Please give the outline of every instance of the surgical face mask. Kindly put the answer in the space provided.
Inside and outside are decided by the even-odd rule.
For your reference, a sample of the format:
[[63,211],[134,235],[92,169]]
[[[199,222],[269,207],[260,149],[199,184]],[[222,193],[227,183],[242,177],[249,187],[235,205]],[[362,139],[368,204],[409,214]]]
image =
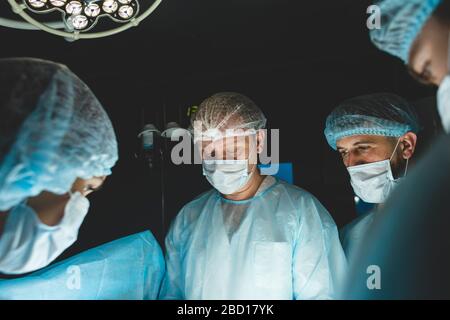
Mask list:
[[244,187],[250,179],[251,175],[248,171],[248,160],[203,160],[203,173],[210,184],[221,193],[227,195],[235,193]]
[[89,201],[78,192],[70,193],[70,198],[65,207],[64,211],[64,215],[60,223],[55,226],[49,226],[42,223],[33,208],[23,203],[14,208],[9,212],[3,233],[0,237],[0,272],[8,274],[18,274],[30,272],[45,267],[55,259],[66,249],[76,241],[78,235],[78,231],[89,209]]
[[446,132],[450,134],[450,74],[445,77],[439,88],[437,97],[438,111],[440,115],[443,127]]
[[442,124],[444,129],[446,133],[450,134],[450,36],[449,34],[448,53],[448,63],[447,61],[448,69],[448,75],[444,79],[440,85],[437,95],[437,99],[438,111],[440,115]]
[[[402,179],[394,179],[391,166],[391,161],[399,144],[399,140],[390,159],[356,166],[348,167],[347,169],[351,178],[351,184],[356,195],[367,203],[384,203],[393,190],[399,183]],[[404,177],[406,176],[408,165],[408,160],[407,160]]]

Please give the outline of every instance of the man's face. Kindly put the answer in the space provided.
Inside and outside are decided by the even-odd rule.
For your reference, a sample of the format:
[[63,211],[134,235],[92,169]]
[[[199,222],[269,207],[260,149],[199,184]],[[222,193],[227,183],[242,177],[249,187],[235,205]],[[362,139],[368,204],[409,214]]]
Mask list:
[[439,86],[440,84],[448,73],[448,54],[450,30],[450,24],[443,22],[442,20],[432,16],[424,26],[421,32],[414,42],[411,48],[408,67],[413,76],[422,83],[426,84]]
[[203,140],[196,143],[198,149],[201,155],[202,159],[211,160],[249,160],[249,173],[257,166],[257,154],[261,153],[263,148],[265,135],[263,131],[259,130],[256,134],[226,137],[218,140]]
[[77,179],[72,186],[72,192],[76,192],[76,191],[80,192],[83,196],[87,197],[90,194],[101,189],[106,179],[106,176],[102,176],[100,177],[93,177],[89,179]]
[[204,159],[227,160],[244,160],[249,159],[250,150],[255,148],[255,145],[252,136],[232,136],[221,139],[215,140],[203,140],[199,146],[201,149],[201,153]]
[[[390,159],[395,149],[398,139],[389,137],[372,135],[357,135],[343,138],[337,141],[337,150],[341,155],[345,166],[348,167],[371,163]],[[394,169],[401,160],[402,157],[394,155],[391,164]]]

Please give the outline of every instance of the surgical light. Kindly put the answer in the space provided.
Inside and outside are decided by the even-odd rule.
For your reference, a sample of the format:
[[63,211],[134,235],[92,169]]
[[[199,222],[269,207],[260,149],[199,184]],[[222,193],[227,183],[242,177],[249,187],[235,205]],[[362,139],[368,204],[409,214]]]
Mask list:
[[[12,10],[23,18],[27,22],[20,22],[4,18],[0,18],[0,25],[13,28],[34,30],[39,29],[71,40],[96,38],[110,36],[126,30],[137,25],[146,18],[158,7],[162,0],[143,1],[135,0],[7,0],[11,6]],[[114,27],[110,29],[98,32],[91,32],[99,23],[99,21],[108,18],[115,23],[122,24],[118,27]],[[61,12],[61,21],[52,22],[38,21],[38,17],[55,12]],[[142,11],[140,2],[145,3],[148,7]]]

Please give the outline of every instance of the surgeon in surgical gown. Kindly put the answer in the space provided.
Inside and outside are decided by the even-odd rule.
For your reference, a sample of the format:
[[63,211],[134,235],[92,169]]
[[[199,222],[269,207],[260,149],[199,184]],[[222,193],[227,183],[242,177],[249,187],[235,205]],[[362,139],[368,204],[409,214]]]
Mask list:
[[330,299],[335,297],[337,287],[346,268],[346,259],[339,241],[336,225],[327,211],[315,197],[300,188],[261,174],[257,166],[257,154],[262,152],[265,134],[263,130],[266,120],[261,110],[248,97],[235,93],[219,93],[205,100],[192,119],[195,143],[202,155],[204,175],[214,188],[185,205],[173,223],[166,239],[166,259],[167,271],[163,282],[160,298],[165,299]]
[[340,233],[344,250],[350,263],[357,255],[361,241],[371,230],[376,216],[395,188],[399,187],[407,177],[408,169],[413,168],[409,164],[414,157],[420,126],[418,118],[411,104],[400,96],[390,93],[377,93],[348,99],[341,103],[331,112],[326,121],[325,134],[330,147],[340,153],[342,161],[348,172],[355,195],[361,200],[374,205],[371,211],[357,218],[342,229]]
[[87,85],[65,66],[54,62],[31,58],[9,58],[0,60],[0,273],[17,275],[31,272],[46,267],[77,240],[78,232],[89,210],[90,204],[88,196],[99,189],[110,174],[118,158],[118,150],[116,136],[110,120],[102,105]]
[[0,299],[153,299],[157,297],[164,272],[163,256],[158,243],[149,232],[128,237],[87,251],[54,265],[46,267],[77,240],[79,230],[89,210],[89,195],[100,188],[118,159],[117,141],[111,121],[100,103],[88,86],[65,66],[54,62],[30,58],[0,59],[0,274],[17,275],[38,271],[12,280],[0,280]]

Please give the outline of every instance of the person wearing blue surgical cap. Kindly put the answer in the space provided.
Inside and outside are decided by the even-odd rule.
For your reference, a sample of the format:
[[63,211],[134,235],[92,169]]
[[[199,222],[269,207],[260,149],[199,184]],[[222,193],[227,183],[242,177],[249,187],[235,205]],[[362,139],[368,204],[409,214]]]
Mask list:
[[85,197],[100,187],[116,162],[118,157],[116,136],[109,118],[100,103],[88,87],[64,65],[42,60],[27,58],[0,59],[0,273],[11,274],[27,273],[45,267],[76,241],[79,229],[89,209],[89,200]]
[[370,35],[372,42],[380,49],[399,58],[406,64],[409,71],[417,80],[423,83],[438,86],[438,109],[445,131],[450,134],[450,76],[449,61],[450,53],[449,49],[450,43],[450,0],[380,0],[373,3],[379,7],[382,16],[380,28],[371,30]]
[[327,299],[335,297],[336,290],[346,269],[346,259],[339,241],[336,225],[327,211],[316,198],[304,190],[269,176],[263,176],[257,166],[257,154],[263,151],[266,119],[259,107],[247,97],[237,93],[218,93],[204,100],[192,118],[195,144],[202,156],[204,175],[214,189],[203,194],[184,206],[172,224],[166,239],[166,262],[167,270],[162,286],[160,298],[165,299]]
[[[348,279],[339,297],[347,299],[450,299],[450,277],[447,271],[450,267],[450,246],[448,227],[450,223],[448,205],[448,199],[450,187],[450,135],[446,134],[435,141],[423,159],[418,162],[407,179],[394,193],[376,217],[371,235],[363,240],[364,251],[351,266]],[[423,83],[439,86],[438,95],[438,108],[445,131],[450,134],[450,75],[449,64],[450,0],[382,0],[375,3],[379,5],[383,17],[381,29],[371,31],[371,39],[380,49],[400,58],[407,66],[413,76]]]
[[357,197],[367,203],[375,204],[375,209],[370,212],[359,217],[341,230],[341,240],[349,262],[353,261],[360,248],[360,242],[370,231],[376,213],[407,174],[409,161],[413,156],[415,150],[419,128],[418,118],[412,107],[402,98],[396,95],[388,93],[379,93],[352,98],[343,102],[331,112],[326,121],[325,135],[329,145],[340,153],[344,164],[347,169],[354,192]]

